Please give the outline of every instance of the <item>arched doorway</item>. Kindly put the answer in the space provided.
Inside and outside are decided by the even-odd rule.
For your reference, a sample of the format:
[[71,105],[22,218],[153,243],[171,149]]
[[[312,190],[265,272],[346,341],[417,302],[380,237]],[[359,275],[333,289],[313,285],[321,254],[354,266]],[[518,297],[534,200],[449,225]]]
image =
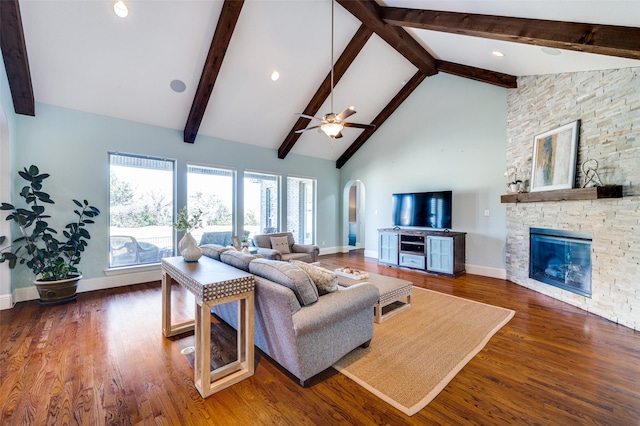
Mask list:
[[365,247],[364,235],[364,215],[365,189],[363,183],[359,180],[355,180],[347,183],[344,189],[344,224],[346,247],[347,251]]

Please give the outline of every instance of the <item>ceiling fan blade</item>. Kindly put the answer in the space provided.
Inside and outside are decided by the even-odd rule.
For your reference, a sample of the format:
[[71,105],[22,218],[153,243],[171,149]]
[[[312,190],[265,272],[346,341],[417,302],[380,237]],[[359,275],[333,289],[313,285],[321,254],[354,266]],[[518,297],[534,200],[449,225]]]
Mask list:
[[342,121],[348,117],[356,113],[355,107],[354,106],[350,106],[339,114],[338,114],[336,118],[338,121]]
[[295,113],[294,115],[305,118],[309,119],[313,119],[322,121],[322,119],[317,117],[316,117],[301,113]]
[[362,129],[375,129],[376,127],[375,125],[371,124],[365,124],[353,123],[343,122],[342,124],[346,127],[352,127]]
[[319,128],[322,126],[320,125],[316,125],[318,126],[314,126],[298,130],[295,131],[295,133],[302,133],[307,131],[310,130],[314,129]]

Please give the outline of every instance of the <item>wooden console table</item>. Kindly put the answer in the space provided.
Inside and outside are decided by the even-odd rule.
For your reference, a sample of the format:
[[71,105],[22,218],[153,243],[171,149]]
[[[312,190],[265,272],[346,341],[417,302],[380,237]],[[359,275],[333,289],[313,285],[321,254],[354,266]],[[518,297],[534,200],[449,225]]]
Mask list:
[[[162,258],[162,324],[164,337],[168,337],[195,330],[195,360],[194,379],[195,385],[202,397],[207,397],[252,375],[254,371],[254,281],[253,275],[207,257],[202,256],[197,262],[185,262],[182,257]],[[238,300],[237,360],[211,371],[211,333],[210,310],[212,306],[226,303]],[[195,319],[176,324],[171,323],[171,286],[174,281],[195,295],[196,304]]]

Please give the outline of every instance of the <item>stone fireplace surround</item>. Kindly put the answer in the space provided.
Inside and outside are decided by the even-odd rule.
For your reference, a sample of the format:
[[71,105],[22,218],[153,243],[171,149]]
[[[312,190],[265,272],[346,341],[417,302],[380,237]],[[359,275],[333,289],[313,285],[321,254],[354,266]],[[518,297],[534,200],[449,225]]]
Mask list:
[[[559,201],[506,204],[507,222],[507,234],[505,258],[507,277],[510,281],[547,295],[636,330],[640,330],[640,190],[637,185],[640,180],[640,100],[640,67],[623,69],[518,77],[518,88],[507,91],[507,166],[515,166],[526,187],[530,177],[534,135],[576,120],[581,120],[576,177],[576,187],[581,187],[585,179],[579,165],[587,159],[596,159],[599,164],[598,172],[604,184],[623,184],[624,198],[575,201]],[[529,231],[531,227],[592,233],[592,298],[572,293],[529,278]]]

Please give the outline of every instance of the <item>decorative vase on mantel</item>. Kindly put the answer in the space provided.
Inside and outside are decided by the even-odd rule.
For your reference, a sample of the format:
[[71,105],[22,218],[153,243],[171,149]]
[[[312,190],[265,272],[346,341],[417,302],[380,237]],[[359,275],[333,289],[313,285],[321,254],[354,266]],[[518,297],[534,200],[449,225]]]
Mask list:
[[190,232],[186,232],[182,239],[179,241],[178,246],[179,251],[185,261],[189,262],[193,262],[197,261],[203,255],[202,249],[198,246],[196,241],[193,237]]

